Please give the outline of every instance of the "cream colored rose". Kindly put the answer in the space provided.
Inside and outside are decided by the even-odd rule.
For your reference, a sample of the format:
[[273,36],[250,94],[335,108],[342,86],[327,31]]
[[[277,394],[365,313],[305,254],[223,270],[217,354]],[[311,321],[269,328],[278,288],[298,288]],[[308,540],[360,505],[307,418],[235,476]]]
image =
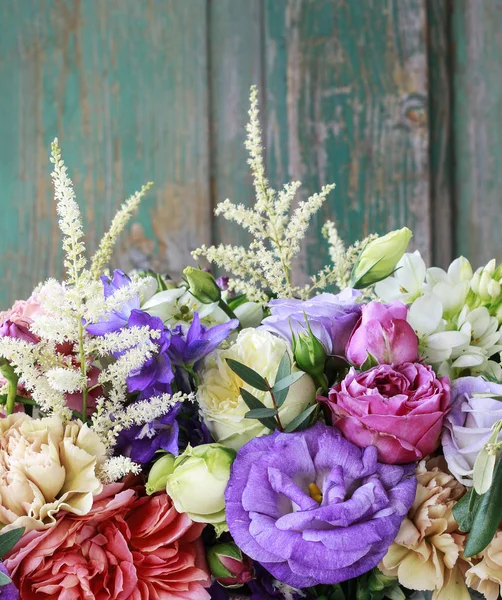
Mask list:
[[469,587],[483,594],[487,600],[497,600],[502,592],[502,530],[499,530],[485,550],[479,555],[471,559],[476,564],[469,569],[466,574],[466,582]]
[[432,600],[471,600],[465,581],[465,573],[470,564],[463,558],[463,549],[466,535],[460,532],[451,510],[456,502],[465,492],[464,486],[457,482],[453,476],[446,472],[446,463],[442,464],[437,458],[426,463],[422,460],[417,469],[418,484],[415,501],[407,516],[402,523],[396,539],[379,565],[379,569],[387,576],[397,576],[399,583],[407,588],[415,590],[432,590]]
[[[253,438],[270,433],[269,429],[265,427],[257,420],[244,418],[249,409],[240,395],[240,387],[249,391],[268,407],[274,407],[269,393],[260,391],[245,383],[228,366],[226,359],[231,358],[244,364],[257,372],[273,384],[281,360],[285,352],[289,353],[293,362],[291,348],[287,342],[267,331],[252,329],[244,329],[239,334],[235,342],[230,348],[216,350],[206,359],[200,374],[200,383],[197,395],[202,417],[215,440],[231,448],[238,449]],[[279,416],[284,427],[315,401],[316,388],[311,377],[305,373],[290,389],[285,402],[279,410]],[[293,371],[299,370],[294,367]]]
[[33,419],[26,414],[18,413],[0,420],[0,525],[9,528],[24,527],[26,531],[44,529],[54,524],[56,515],[60,511],[67,511],[81,516],[89,512],[93,503],[93,496],[102,492],[102,485],[96,475],[96,467],[105,457],[105,449],[98,437],[90,428],[79,421],[64,423],[56,416],[39,419]]

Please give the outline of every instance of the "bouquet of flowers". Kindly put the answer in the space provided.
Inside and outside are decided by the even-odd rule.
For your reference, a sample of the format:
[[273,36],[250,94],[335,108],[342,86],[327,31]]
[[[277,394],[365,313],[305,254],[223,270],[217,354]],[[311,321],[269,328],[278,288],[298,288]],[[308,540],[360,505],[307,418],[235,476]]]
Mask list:
[[178,281],[160,273],[108,271],[114,243],[150,186],[145,186],[121,207],[93,257],[87,261],[80,211],[56,139],[52,147],[53,178],[64,251],[65,281],[50,279],[0,317],[0,557],[0,598],[31,600],[203,600],[213,598],[369,600],[429,597],[439,600],[463,600],[475,595],[496,600],[502,588],[502,369],[501,364],[502,268],[493,261],[475,271],[464,257],[454,261],[447,270],[427,268],[418,252],[405,253],[412,233],[405,228],[380,237],[373,235],[347,248],[331,221],[324,225],[332,262],[303,286],[293,283],[292,267],[309,222],[334,186],[329,186],[291,208],[300,183],[289,183],[276,192],[265,178],[256,90],[252,88],[246,144],[257,197],[253,208],[224,201],[215,212],[249,231],[249,247],[201,247],[193,255],[218,266],[225,275],[216,279],[208,269],[187,267]]

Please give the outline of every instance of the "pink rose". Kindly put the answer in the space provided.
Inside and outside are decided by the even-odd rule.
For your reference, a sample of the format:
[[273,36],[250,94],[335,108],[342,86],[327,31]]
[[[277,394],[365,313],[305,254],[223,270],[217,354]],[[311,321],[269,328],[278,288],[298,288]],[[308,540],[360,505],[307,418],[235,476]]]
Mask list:
[[405,363],[397,366],[380,365],[359,374],[353,368],[342,382],[330,390],[328,399],[320,400],[329,408],[334,425],[340,429],[346,438],[360,447],[377,446],[378,458],[383,463],[398,464],[421,460],[425,456],[437,449],[444,416],[449,411],[450,385],[448,377],[437,378],[431,367],[417,363]]
[[404,304],[397,301],[387,305],[376,302],[370,302],[362,307],[362,314],[349,339],[346,349],[347,359],[356,366],[361,366],[365,361],[369,353],[375,357],[379,364],[399,364],[417,360],[418,354],[418,339],[414,331],[406,320],[408,309]]
[[18,588],[22,598],[33,600],[86,600],[93,597],[102,600],[165,600],[175,598],[190,600],[208,600],[210,596],[205,588],[211,584],[204,556],[204,550],[200,536],[204,525],[192,522],[187,515],[178,513],[167,495],[141,496],[140,489],[124,489],[122,484],[106,486],[105,492],[96,498],[91,512],[80,518],[64,515],[55,526],[42,532],[32,531],[25,534],[4,562]]
[[43,310],[36,296],[32,296],[27,300],[17,300],[9,310],[0,313],[0,336],[6,336],[20,338],[35,343],[39,341],[38,337],[33,334],[30,330],[30,326],[33,322],[33,318],[43,313]]

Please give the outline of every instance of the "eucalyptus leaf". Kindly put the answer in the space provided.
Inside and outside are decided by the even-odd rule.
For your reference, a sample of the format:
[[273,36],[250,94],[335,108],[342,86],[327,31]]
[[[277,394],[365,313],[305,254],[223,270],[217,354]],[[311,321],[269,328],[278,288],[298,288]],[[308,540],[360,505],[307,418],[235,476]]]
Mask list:
[[[288,376],[291,372],[291,361],[288,352],[285,352],[282,358],[275,378],[275,382],[278,382]],[[289,391],[289,387],[284,389],[276,392],[273,392],[275,401],[278,408],[280,408],[284,403],[287,397]]]
[[[2,572],[0,570],[0,587],[5,586],[11,583],[11,579],[6,575]],[[0,598],[2,594],[2,593],[0,589]]]
[[298,371],[293,373],[292,373],[286,377],[275,383],[271,391],[275,394],[285,389],[287,389],[297,381],[306,373],[302,371]]
[[243,399],[246,404],[251,410],[256,409],[266,408],[264,404],[257,398],[252,394],[244,388],[240,388],[240,392]]
[[496,464],[490,489],[480,497],[480,502],[473,521],[470,533],[468,537],[464,553],[467,558],[480,553],[486,548],[493,538],[497,530],[502,519],[502,459],[499,459]]
[[257,373],[257,372],[243,364],[238,361],[231,359],[226,359],[229,366],[243,381],[255,388],[262,391],[269,391],[269,386],[263,377]]
[[4,533],[0,533],[0,557],[5,556],[17,543],[21,538],[24,532],[24,528],[16,528]]
[[318,408],[316,403],[305,410],[296,417],[284,428],[284,432],[290,433],[303,427],[307,425],[313,412]]
[[245,418],[258,419],[266,418],[271,417],[275,417],[278,413],[277,409],[269,408],[259,408],[248,411],[245,415]]
[[461,531],[467,533],[471,530],[475,515],[479,505],[479,496],[474,489],[472,489],[462,497],[453,507],[453,515]]
[[473,470],[473,485],[476,492],[481,495],[488,491],[492,483],[493,476],[496,460],[496,455],[490,452],[489,453],[485,445],[479,453],[476,459]]

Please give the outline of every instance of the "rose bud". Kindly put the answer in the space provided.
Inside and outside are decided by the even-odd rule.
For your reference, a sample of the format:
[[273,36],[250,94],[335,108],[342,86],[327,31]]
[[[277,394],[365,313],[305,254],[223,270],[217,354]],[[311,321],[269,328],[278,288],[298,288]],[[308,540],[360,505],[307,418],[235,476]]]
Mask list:
[[366,245],[361,252],[354,267],[352,274],[351,287],[358,289],[368,287],[390,276],[394,271],[397,264],[404,254],[412,236],[412,232],[405,227],[401,229],[393,231],[382,237],[377,238]]
[[198,300],[204,304],[210,304],[220,302],[221,298],[221,290],[213,276],[209,273],[205,271],[191,267],[187,267],[183,272],[188,283],[190,293]]
[[174,471],[174,464],[176,459],[174,455],[170,453],[167,453],[155,462],[150,471],[146,487],[147,494],[151,495],[159,491],[165,491],[168,476]]
[[327,356],[324,346],[320,341],[313,333],[306,318],[307,326],[307,330],[296,334],[292,333],[293,354],[298,367],[310,375],[313,379],[316,385],[326,390],[326,382],[324,374],[324,370]]
[[210,548],[207,553],[207,559],[212,574],[220,585],[231,588],[239,587],[254,579],[254,571],[251,559],[242,553],[235,543],[230,542],[216,545]]

